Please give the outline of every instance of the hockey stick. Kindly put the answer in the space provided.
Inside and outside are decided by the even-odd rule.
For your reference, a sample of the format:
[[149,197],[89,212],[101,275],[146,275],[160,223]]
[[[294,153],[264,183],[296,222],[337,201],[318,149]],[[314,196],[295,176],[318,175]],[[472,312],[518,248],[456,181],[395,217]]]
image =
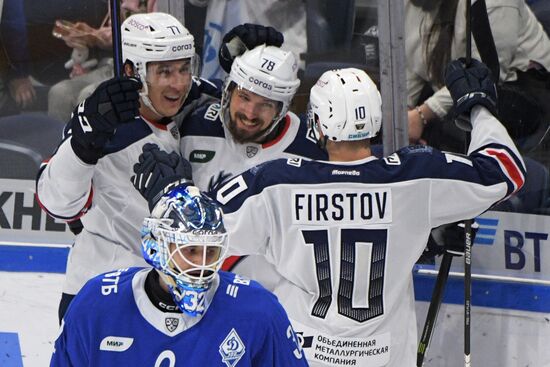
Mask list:
[[[465,367],[471,367],[471,353],[470,348],[471,340],[471,295],[472,291],[471,266],[472,236],[472,220],[466,220],[464,223],[465,243],[464,256],[464,363]],[[470,66],[471,62],[472,24],[471,1],[467,0],[466,5],[466,64]],[[469,133],[466,133],[465,148],[465,153],[468,154],[469,138]]]
[[464,269],[464,362],[465,367],[470,367],[471,365],[470,347],[471,343],[471,304],[472,282],[471,262],[472,250],[472,220],[466,220],[464,229],[465,233]]
[[417,351],[417,367],[422,367],[425,355],[428,349],[431,337],[433,333],[441,303],[443,298],[445,286],[448,278],[453,256],[449,253],[445,252],[439,269],[432,295],[428,311],[419,343]]
[[[433,333],[442,301],[445,287],[452,262],[453,255],[447,252],[445,252],[441,263],[423,329],[419,343],[417,353],[417,367],[422,367],[425,355],[427,351],[431,337]],[[464,333],[464,340],[465,366],[470,367],[470,312],[471,290],[471,229],[472,221],[468,219],[465,223],[465,252],[464,256],[465,260],[465,310]],[[471,62],[471,1],[467,0],[466,5],[466,63],[468,66]],[[467,138],[465,151],[467,152],[469,143]]]
[[112,45],[113,53],[114,69],[114,73],[115,77],[120,77],[123,72],[122,56],[121,37],[120,5],[120,0],[110,0],[111,29],[112,35]]

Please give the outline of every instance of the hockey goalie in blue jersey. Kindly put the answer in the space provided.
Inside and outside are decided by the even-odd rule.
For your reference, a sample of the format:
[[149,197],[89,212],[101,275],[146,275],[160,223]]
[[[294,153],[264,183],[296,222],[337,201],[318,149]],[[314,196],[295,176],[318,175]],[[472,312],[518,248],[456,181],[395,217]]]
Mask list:
[[253,281],[219,270],[227,250],[227,236],[219,206],[193,186],[178,186],[162,197],[154,207],[151,216],[145,219],[142,230],[142,249],[145,260],[155,268],[122,269],[93,278],[81,290],[71,304],[63,320],[60,334],[55,343],[55,349],[50,366],[88,366],[92,367],[127,366],[205,366],[213,367],[278,366],[307,366],[301,347],[284,310],[275,296]]
[[287,311],[296,332],[302,334],[304,352],[311,366],[384,366],[399,367],[415,365],[417,338],[412,277],[412,267],[424,250],[431,229],[440,225],[474,217],[513,194],[523,185],[525,174],[523,161],[506,130],[494,115],[496,108],[496,90],[486,66],[474,60],[468,68],[462,61],[453,61],[447,70],[446,82],[454,101],[457,112],[470,118],[472,126],[469,155],[448,154],[426,146],[410,146],[380,160],[371,155],[370,139],[378,133],[381,125],[381,100],[376,86],[362,69],[345,69],[326,72],[311,90],[309,117],[319,142],[328,152],[330,162],[282,159],[259,165],[230,180],[216,192],[216,198],[223,205],[231,255],[255,254],[264,256],[283,276],[274,291]]

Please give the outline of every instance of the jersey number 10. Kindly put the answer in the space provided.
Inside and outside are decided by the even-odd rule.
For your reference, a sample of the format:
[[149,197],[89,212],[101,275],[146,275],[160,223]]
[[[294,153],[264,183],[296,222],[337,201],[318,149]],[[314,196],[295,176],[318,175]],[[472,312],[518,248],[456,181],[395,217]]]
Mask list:
[[[346,317],[359,322],[364,322],[383,314],[384,310],[383,299],[383,289],[387,236],[387,229],[340,229],[340,244],[341,248],[340,269],[338,291],[338,313]],[[311,312],[313,316],[324,319],[332,302],[331,255],[328,232],[327,228],[319,230],[301,230],[306,244],[313,246],[319,292],[319,296]],[[367,283],[366,297],[368,301],[368,307],[358,307],[354,308],[352,304],[354,287],[355,282],[363,284]],[[370,262],[364,263],[357,263],[358,257],[357,247],[361,245],[371,245]],[[361,279],[354,279],[358,273]]]

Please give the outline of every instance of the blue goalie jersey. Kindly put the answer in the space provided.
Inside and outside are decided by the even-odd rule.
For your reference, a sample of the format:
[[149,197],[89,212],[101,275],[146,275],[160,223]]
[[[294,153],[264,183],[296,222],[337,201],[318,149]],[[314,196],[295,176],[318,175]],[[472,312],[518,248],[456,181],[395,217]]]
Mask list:
[[212,367],[279,366],[307,366],[295,334],[284,310],[275,296],[255,282],[230,273],[220,272],[206,298],[207,310],[201,317],[193,317],[179,313],[162,312],[152,304],[145,292],[144,285],[150,269],[130,268],[101,275],[89,281],[73,301],[63,321],[60,334],[55,343],[55,349],[50,366],[83,366],[104,367],[117,366],[207,366]]

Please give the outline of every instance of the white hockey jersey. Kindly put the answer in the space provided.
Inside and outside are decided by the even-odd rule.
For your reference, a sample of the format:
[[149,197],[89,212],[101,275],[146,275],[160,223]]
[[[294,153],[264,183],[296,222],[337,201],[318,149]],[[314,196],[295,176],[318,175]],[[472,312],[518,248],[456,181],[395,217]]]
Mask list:
[[215,103],[198,109],[181,125],[181,155],[191,163],[193,172],[193,178],[195,185],[205,192],[211,190],[231,177],[259,164],[273,159],[301,157],[311,159],[327,159],[326,153],[317,146],[315,139],[311,137],[306,122],[300,120],[293,112],[288,112],[283,122],[284,126],[278,137],[269,143],[263,144],[252,143],[240,144],[231,139],[231,134],[220,118],[220,103]]
[[412,281],[412,267],[424,250],[431,229],[442,224],[475,217],[497,202],[517,191],[523,185],[525,172],[522,159],[503,126],[485,108],[475,107],[472,116],[474,125],[469,157],[445,153],[426,146],[410,146],[382,159],[371,157],[352,162],[322,162],[297,159],[279,160],[255,167],[229,181],[213,194],[224,207],[230,250],[242,254],[258,254],[266,257],[283,277],[275,292],[288,313],[297,333],[302,333],[306,355],[311,366],[377,366],[410,367],[415,366],[417,338]]
[[[327,159],[327,153],[318,147],[314,138],[312,138],[306,122],[299,119],[295,114],[288,112],[283,122],[284,126],[279,136],[269,143],[263,144],[250,143],[242,144],[237,143],[231,138],[231,134],[220,118],[220,104],[216,103],[197,109],[193,114],[181,127],[181,154],[192,164],[194,184],[204,191],[209,191],[226,181],[231,177],[261,163],[278,158],[294,158],[299,157],[311,159]],[[224,270],[230,270],[256,280],[271,291],[280,277],[271,264],[267,263],[263,257],[251,255],[245,258],[230,257],[224,264]]]
[[134,175],[133,167],[142,152],[143,144],[154,143],[167,152],[179,151],[179,131],[174,121],[166,125],[156,125],[140,118],[120,126],[106,148],[108,154],[101,158],[96,165],[85,164],[77,157],[71,147],[69,135],[50,159],[42,165],[37,182],[37,196],[42,206],[54,217],[68,221],[81,220],[84,229],[75,237],[75,243],[70,253],[67,266],[67,275],[63,289],[63,293],[76,294],[88,279],[112,269],[134,266],[147,266],[141,254],[140,229],[144,218],[149,215],[147,202],[133,186],[130,177]]
[[[144,218],[149,215],[147,202],[133,186],[129,178],[134,175],[133,167],[142,152],[143,145],[150,143],[156,144],[163,150],[170,152],[179,150],[179,130],[175,121],[164,125],[152,123],[140,118],[118,126],[115,134],[104,148],[105,156],[95,165],[84,164],[73,152],[70,142],[71,137],[70,122],[66,126],[63,140],[52,157],[43,163],[38,174],[36,192],[39,203],[51,216],[67,221],[70,226],[80,221],[83,228],[76,236],[74,245],[69,255],[63,292],[74,296],[89,278],[113,269],[146,265],[141,253],[140,231]],[[182,115],[195,109],[208,98],[219,97],[222,83],[220,80],[209,81],[193,78],[193,83],[181,112]]]

